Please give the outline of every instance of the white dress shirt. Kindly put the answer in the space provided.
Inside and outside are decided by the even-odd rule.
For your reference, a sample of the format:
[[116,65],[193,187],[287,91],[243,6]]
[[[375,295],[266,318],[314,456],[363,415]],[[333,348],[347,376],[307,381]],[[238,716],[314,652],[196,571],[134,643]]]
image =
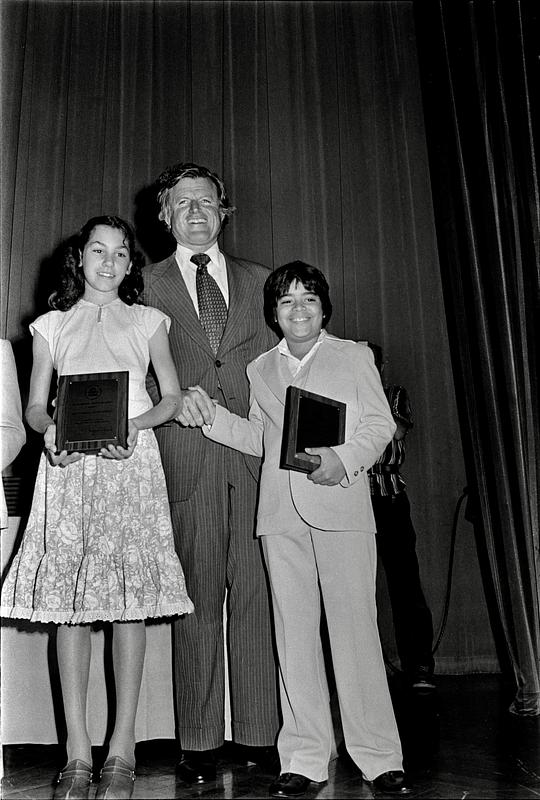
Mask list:
[[281,355],[285,356],[287,360],[287,364],[293,378],[297,375],[300,370],[312,359],[315,353],[326,336],[326,331],[322,329],[316,342],[313,346],[303,358],[299,359],[292,354],[285,339],[280,340],[277,347]]
[[[195,252],[177,243],[175,258],[197,313],[199,313],[196,286],[196,274],[197,268],[196,264],[190,261]],[[223,295],[228,309],[229,305],[229,299],[226,260],[215,242],[208,250],[204,251],[209,257],[210,261],[207,266],[208,273],[216,282]]]

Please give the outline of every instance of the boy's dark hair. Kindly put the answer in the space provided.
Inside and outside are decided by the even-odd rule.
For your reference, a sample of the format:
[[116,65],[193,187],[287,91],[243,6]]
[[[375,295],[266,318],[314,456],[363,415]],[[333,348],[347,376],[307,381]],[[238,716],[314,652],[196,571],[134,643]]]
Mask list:
[[280,330],[276,320],[276,311],[278,300],[289,292],[291,284],[301,282],[307,291],[312,292],[320,298],[323,312],[323,327],[327,325],[331,317],[332,311],[332,306],[329,295],[329,286],[325,276],[319,269],[299,260],[297,260],[279,267],[269,275],[264,286],[264,314],[267,324],[279,334]]
[[103,215],[90,218],[77,233],[68,240],[63,248],[56,288],[49,298],[49,306],[56,310],[65,311],[74,306],[83,295],[85,290],[85,281],[81,261],[84,248],[89,240],[93,230],[100,225],[107,226],[121,231],[124,235],[124,242],[128,248],[131,262],[131,269],[120,285],[118,290],[119,298],[128,305],[134,304],[143,290],[143,280],[142,275],[143,257],[136,249],[135,237],[131,226],[124,220],[117,216],[109,215]]

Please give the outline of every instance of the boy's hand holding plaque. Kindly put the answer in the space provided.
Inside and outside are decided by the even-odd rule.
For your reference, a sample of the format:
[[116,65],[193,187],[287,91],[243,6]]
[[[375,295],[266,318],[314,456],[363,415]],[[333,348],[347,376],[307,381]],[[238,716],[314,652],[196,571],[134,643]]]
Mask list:
[[67,375],[60,376],[58,383],[58,392],[55,416],[57,438],[56,445],[58,451],[77,452],[85,454],[95,454],[110,444],[126,448],[128,428],[128,371]]
[[308,391],[297,387],[289,386],[287,390],[285,408],[280,468],[310,473],[320,465],[320,456],[305,453],[305,447],[330,447],[343,443],[345,435],[346,404]]

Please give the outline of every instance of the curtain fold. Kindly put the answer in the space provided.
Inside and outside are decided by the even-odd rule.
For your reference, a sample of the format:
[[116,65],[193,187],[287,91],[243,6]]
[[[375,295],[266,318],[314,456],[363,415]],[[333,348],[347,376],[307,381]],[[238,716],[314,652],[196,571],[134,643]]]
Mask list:
[[537,22],[537,12],[529,3],[451,3],[416,4],[417,33],[426,112],[428,144],[441,267],[454,368],[458,378],[458,401],[470,482],[476,489],[480,516],[476,525],[485,552],[509,664],[518,690],[509,710],[522,715],[540,715],[540,674],[538,480],[540,457],[540,400],[538,391],[539,303],[539,202],[537,170],[538,119],[533,116],[534,103],[532,77],[537,46],[531,37]]

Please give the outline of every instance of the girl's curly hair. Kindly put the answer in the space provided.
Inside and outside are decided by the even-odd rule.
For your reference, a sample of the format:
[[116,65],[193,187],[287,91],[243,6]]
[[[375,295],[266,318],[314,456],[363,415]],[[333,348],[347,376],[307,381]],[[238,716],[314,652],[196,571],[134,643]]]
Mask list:
[[131,264],[130,273],[126,275],[119,287],[118,292],[120,299],[128,305],[132,305],[137,301],[144,287],[142,275],[142,269],[144,262],[142,254],[137,251],[134,233],[130,225],[118,216],[108,215],[103,215],[90,218],[83,226],[78,233],[70,238],[66,243],[63,249],[59,265],[55,291],[50,296],[48,302],[50,307],[56,310],[65,311],[74,306],[83,295],[85,290],[85,282],[84,275],[81,265],[82,254],[95,228],[100,225],[107,226],[121,231],[124,235],[124,243],[128,247]]

